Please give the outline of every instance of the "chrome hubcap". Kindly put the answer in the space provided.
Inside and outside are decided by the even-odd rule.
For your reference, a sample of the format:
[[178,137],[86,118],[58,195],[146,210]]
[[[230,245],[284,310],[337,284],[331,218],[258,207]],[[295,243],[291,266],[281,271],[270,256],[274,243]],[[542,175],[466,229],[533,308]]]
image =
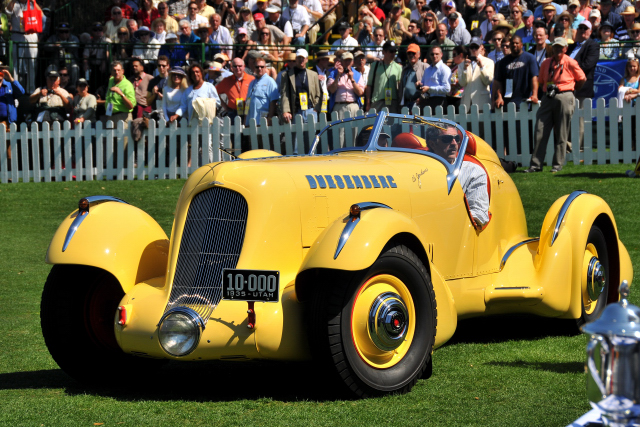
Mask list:
[[592,301],[596,301],[603,291],[606,283],[604,267],[602,265],[596,257],[592,257],[590,261],[588,266],[587,277],[587,290],[589,297]]
[[399,347],[403,342],[406,335],[409,322],[409,317],[407,308],[403,300],[398,294],[391,292],[387,292],[378,296],[374,301],[371,307],[369,315],[369,333],[373,342],[380,350],[387,351],[392,351]]

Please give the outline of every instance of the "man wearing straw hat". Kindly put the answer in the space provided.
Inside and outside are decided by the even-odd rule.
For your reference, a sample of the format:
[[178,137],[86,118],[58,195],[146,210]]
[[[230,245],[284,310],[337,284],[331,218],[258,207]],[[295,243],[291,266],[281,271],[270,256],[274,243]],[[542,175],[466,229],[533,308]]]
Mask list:
[[564,11],[562,7],[558,4],[549,0],[537,0],[538,5],[534,11],[534,19],[544,19],[544,13],[543,11],[545,7],[549,5],[554,6],[555,11],[555,15],[559,15]]
[[631,38],[629,32],[631,28],[635,22],[635,18],[639,15],[637,14],[634,6],[628,6],[621,14],[623,21],[622,25],[615,29],[615,35],[614,37],[618,40],[626,40]]

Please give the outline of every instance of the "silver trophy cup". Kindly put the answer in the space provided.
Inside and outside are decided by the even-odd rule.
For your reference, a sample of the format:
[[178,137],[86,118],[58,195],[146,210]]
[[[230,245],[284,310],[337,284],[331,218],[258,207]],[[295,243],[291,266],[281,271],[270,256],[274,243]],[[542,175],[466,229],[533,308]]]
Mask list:
[[595,321],[583,326],[582,331],[592,336],[587,346],[587,394],[592,406],[603,412],[603,424],[613,426],[635,426],[640,420],[640,308],[628,302],[629,288],[627,281],[623,281],[619,290],[621,299],[618,303],[607,306],[600,317]]

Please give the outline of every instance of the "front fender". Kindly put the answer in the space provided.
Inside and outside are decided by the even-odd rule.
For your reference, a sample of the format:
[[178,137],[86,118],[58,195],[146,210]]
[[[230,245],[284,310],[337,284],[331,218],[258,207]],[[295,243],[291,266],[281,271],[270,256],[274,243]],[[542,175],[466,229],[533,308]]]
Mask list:
[[359,223],[355,227],[337,257],[335,257],[338,244],[345,227],[350,219],[348,214],[335,220],[319,235],[313,243],[303,262],[299,272],[314,268],[326,268],[350,271],[358,271],[369,267],[378,257],[387,243],[393,236],[403,233],[408,233],[423,241],[419,228],[410,217],[398,211],[386,208],[377,208],[361,211]]
[[555,202],[548,212],[543,223],[536,259],[536,269],[549,279],[546,285],[563,287],[564,283],[553,282],[554,272],[570,270],[569,277],[570,282],[562,292],[554,292],[549,296],[557,295],[558,301],[546,301],[550,306],[558,308],[566,313],[563,317],[577,318],[581,316],[582,299],[582,268],[584,252],[589,233],[593,225],[597,225],[604,233],[609,257],[609,302],[618,300],[618,287],[622,279],[632,283],[633,270],[627,250],[619,239],[615,218],[608,204],[600,197],[587,193],[583,193],[572,199],[572,195],[562,197]]
[[[409,216],[395,210],[384,208],[376,208],[361,212],[359,222],[352,231],[337,257],[335,256],[338,243],[349,218],[348,214],[335,220],[316,238],[306,256],[298,273],[299,279],[303,272],[314,269],[326,269],[348,271],[363,271],[372,265],[390,240],[397,239],[415,252],[425,254],[424,261],[429,272],[436,297],[438,314],[438,323],[435,347],[441,346],[454,334],[457,324],[457,312],[452,294],[443,277],[430,262],[423,244],[424,240],[419,227]],[[297,288],[306,284],[296,283]]]
[[105,202],[91,207],[63,252],[65,238],[78,213],[78,209],[65,218],[55,233],[47,251],[46,260],[47,264],[72,264],[92,266],[108,271],[117,278],[125,293],[129,291],[135,284],[156,277],[166,275],[169,241],[163,230],[153,218],[140,209],[127,204],[114,202]]

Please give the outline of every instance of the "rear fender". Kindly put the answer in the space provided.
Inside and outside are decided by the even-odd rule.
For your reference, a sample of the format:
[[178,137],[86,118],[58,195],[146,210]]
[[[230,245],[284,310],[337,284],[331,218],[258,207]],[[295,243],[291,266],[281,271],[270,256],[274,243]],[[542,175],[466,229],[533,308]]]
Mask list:
[[46,262],[50,264],[73,264],[97,267],[107,271],[114,275],[126,293],[137,283],[166,274],[169,241],[163,230],[153,218],[140,209],[125,203],[107,201],[90,206],[84,220],[80,223],[70,239],[68,235],[80,210],[75,211],[65,218],[57,230],[47,250]]
[[322,272],[331,271],[341,273],[344,277],[369,268],[380,255],[390,241],[407,246],[420,257],[430,274],[437,302],[438,324],[435,347],[440,346],[452,336],[457,325],[457,313],[452,295],[443,278],[431,263],[430,256],[423,244],[424,240],[417,225],[409,216],[386,207],[380,207],[372,209],[363,210],[360,215],[360,220],[352,230],[348,238],[337,255],[337,250],[350,216],[346,214],[333,222],[317,237],[304,259],[296,280],[296,293],[299,300],[303,301],[311,288],[322,285],[327,275]]
[[[582,269],[584,252],[589,233],[593,225],[597,225],[603,232],[606,240],[609,259],[609,291],[608,302],[618,301],[618,287],[622,279],[632,283],[633,271],[627,250],[619,239],[614,216],[608,204],[601,198],[592,194],[575,192],[570,195],[562,197],[555,202],[548,212],[543,223],[539,244],[535,260],[535,266],[546,283],[541,284],[551,288],[559,286],[558,292],[549,293],[549,299],[545,298],[545,302],[565,313],[563,317],[578,319],[581,315]],[[570,268],[568,288],[562,288],[566,284],[552,281],[554,276],[563,276],[559,272]],[[569,298],[563,297],[568,292]],[[554,294],[558,299],[554,301]]]

